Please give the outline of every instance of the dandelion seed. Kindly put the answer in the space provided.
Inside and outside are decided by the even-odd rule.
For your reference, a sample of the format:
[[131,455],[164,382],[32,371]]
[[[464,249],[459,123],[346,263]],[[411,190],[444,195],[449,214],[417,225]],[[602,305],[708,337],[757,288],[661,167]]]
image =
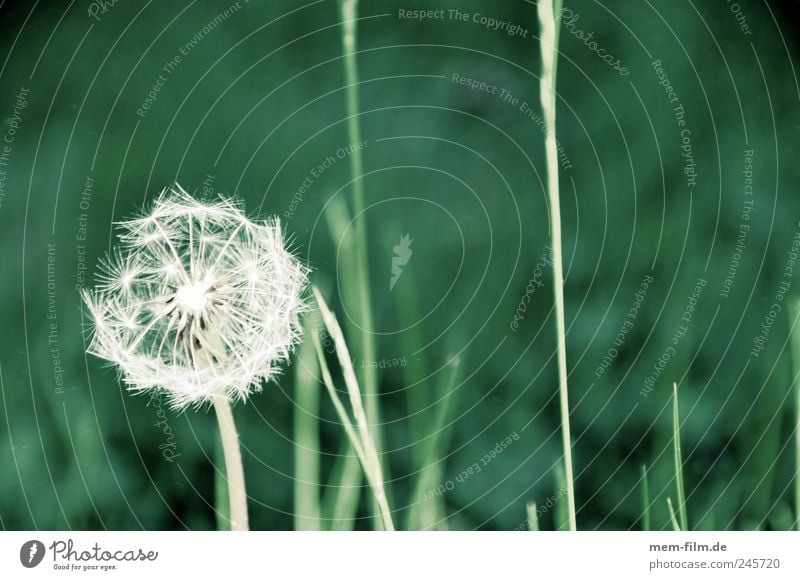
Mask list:
[[302,332],[298,317],[306,308],[304,297],[309,271],[288,251],[278,220],[256,223],[248,219],[234,201],[222,198],[212,203],[197,201],[177,185],[161,194],[148,214],[120,223],[119,243],[113,254],[101,262],[97,288],[82,295],[95,322],[89,352],[118,365],[129,389],[138,392],[154,389],[164,390],[176,409],[213,401],[214,396],[243,400],[277,375],[280,363],[286,360]]

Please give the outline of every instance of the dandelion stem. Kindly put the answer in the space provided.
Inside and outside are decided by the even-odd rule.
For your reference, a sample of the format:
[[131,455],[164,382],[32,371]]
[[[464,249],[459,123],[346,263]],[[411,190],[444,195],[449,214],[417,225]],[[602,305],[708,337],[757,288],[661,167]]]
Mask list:
[[238,435],[236,429],[230,404],[226,396],[216,396],[214,400],[214,406],[219,425],[222,444],[224,453],[230,508],[231,531],[247,531],[249,528],[246,490]]
[[[230,505],[226,477],[225,473],[219,469],[215,469],[215,509],[216,515],[217,531],[230,531]],[[224,453],[220,437],[216,437],[215,440],[214,459],[216,465],[223,461]]]
[[577,529],[576,520],[571,442],[567,377],[563,276],[563,267],[559,189],[558,158],[556,135],[556,76],[558,53],[558,31],[561,0],[541,0],[538,4],[538,14],[540,25],[540,42],[542,65],[540,84],[540,97],[546,129],[545,141],[547,166],[547,185],[549,204],[554,274],[553,281],[555,304],[560,407],[569,521],[569,527],[572,532]]

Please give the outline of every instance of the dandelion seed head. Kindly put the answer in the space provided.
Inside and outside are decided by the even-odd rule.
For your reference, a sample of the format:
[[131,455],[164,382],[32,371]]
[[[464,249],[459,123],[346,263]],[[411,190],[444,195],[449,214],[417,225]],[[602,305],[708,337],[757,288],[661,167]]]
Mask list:
[[112,255],[101,261],[95,289],[83,294],[94,327],[89,352],[118,365],[130,391],[164,390],[175,408],[201,404],[219,396],[243,400],[279,373],[281,363],[287,359],[301,334],[300,315],[306,308],[305,296],[308,271],[287,248],[278,220],[257,223],[249,220],[234,201],[222,198],[213,202],[199,202],[177,185],[161,194],[147,214],[119,223],[119,242]]

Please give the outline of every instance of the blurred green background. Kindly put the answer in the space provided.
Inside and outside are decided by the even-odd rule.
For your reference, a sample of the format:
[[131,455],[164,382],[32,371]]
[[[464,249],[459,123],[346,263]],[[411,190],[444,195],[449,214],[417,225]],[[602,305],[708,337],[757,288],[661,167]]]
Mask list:
[[[335,1],[29,2],[0,2],[0,259],[0,470],[0,526],[5,529],[214,529],[216,427],[211,412],[159,413],[160,400],[125,393],[113,369],[84,354],[86,335],[77,286],[91,284],[95,265],[112,241],[112,226],[175,181],[199,196],[238,195],[252,216],[277,214],[351,336],[360,312],[341,298],[343,239],[330,218],[352,198],[348,144],[339,12]],[[679,382],[689,520],[696,529],[788,529],[794,521],[796,374],[788,341],[792,321],[781,288],[800,294],[800,270],[786,270],[800,218],[798,147],[797,3],[755,2],[579,2],[567,4],[573,17],[561,30],[558,137],[561,145],[568,357],[579,529],[640,528],[640,466],[648,465],[652,528],[669,527],[666,499],[674,494],[671,436],[671,384]],[[540,513],[541,528],[554,530],[564,509],[558,473],[561,457],[550,269],[540,267],[549,241],[542,129],[540,124],[536,5],[523,0],[414,2],[362,2],[358,38],[365,192],[377,361],[365,361],[355,348],[356,366],[378,366],[384,449],[392,505],[401,528],[421,509],[436,529],[510,530],[524,527],[526,501],[553,505]],[[294,529],[297,439],[314,442],[318,426],[322,489],[341,466],[343,431],[322,386],[298,391],[296,360],[279,381],[235,408],[243,449],[253,529]],[[339,527],[371,528],[369,490],[362,488],[353,518]],[[390,291],[393,250],[408,235],[413,253]],[[424,466],[433,466],[440,495],[417,482]],[[453,356],[461,362],[450,399],[444,390]],[[628,317],[644,279],[652,278],[635,317]],[[402,16],[419,9],[443,10],[425,21]],[[608,53],[628,69],[625,76],[600,58]],[[481,460],[509,436],[512,442],[484,464]],[[445,435],[438,450],[426,445],[434,431]],[[445,399],[452,404],[443,425],[436,425]],[[461,475],[477,462],[481,471]]]

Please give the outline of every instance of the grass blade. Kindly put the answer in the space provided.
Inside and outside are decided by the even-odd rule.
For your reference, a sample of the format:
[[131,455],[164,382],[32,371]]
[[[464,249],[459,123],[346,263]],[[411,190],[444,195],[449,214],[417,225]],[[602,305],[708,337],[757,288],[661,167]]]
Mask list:
[[322,510],[324,527],[329,530],[344,531],[349,531],[353,528],[361,494],[362,472],[360,461],[349,440],[345,440],[341,451],[338,456],[333,469],[328,488],[323,498]]
[[562,255],[558,157],[556,137],[556,79],[558,55],[558,37],[561,0],[539,0],[538,5],[538,14],[540,26],[541,67],[540,90],[540,97],[546,130],[545,140],[547,167],[547,188],[548,192],[554,273],[553,277],[558,353],[559,395],[561,414],[561,425],[563,445],[569,522],[569,529],[574,532],[577,528],[575,505],[567,378],[564,299],[563,286],[563,259]]
[[673,526],[673,531],[681,531],[681,528],[676,517],[675,511],[672,504],[671,498],[667,498],[667,504],[671,522]]
[[426,462],[420,465],[412,497],[413,502],[408,515],[407,524],[409,530],[429,529],[441,519],[443,504],[439,495],[425,502],[425,494],[442,480],[444,461],[436,461],[432,459],[442,457],[447,446],[451,432],[450,425],[458,391],[454,388],[460,382],[461,372],[460,357],[454,357],[449,360],[442,381],[444,385],[439,388],[440,398],[436,410],[436,416],[432,433],[425,443],[421,456],[427,458]]
[[334,387],[322,350],[317,333],[313,333],[316,348],[324,381],[339,414],[346,432],[362,463],[363,468],[376,500],[384,529],[393,532],[394,527],[384,488],[382,469],[363,404],[361,393],[344,336],[334,314],[330,310],[317,289],[312,288],[327,330],[334,343],[348,393],[351,409],[356,422],[354,427]]
[[[294,435],[294,457],[295,461],[294,484],[294,512],[295,530],[321,530],[319,489],[320,477],[319,418],[319,392],[314,370],[318,368],[318,364],[313,341],[303,341],[298,350],[295,378]],[[306,328],[306,336],[313,334],[315,329]]]
[[[794,495],[794,512],[797,531],[800,531],[800,381],[796,381],[794,386],[795,396],[795,423],[794,427],[795,447]],[[800,329],[797,327],[800,316],[800,299],[794,297],[789,300],[790,329],[791,328],[790,340],[791,350],[791,357],[793,365],[793,371],[796,373],[800,372]]]
[[[392,291],[396,315],[402,327],[407,328],[400,337],[400,351],[407,353],[424,353],[426,344],[422,325],[415,323],[423,318],[419,305],[418,285],[414,269],[406,268],[403,272],[403,281]],[[400,367],[405,387],[408,429],[410,433],[418,434],[428,433],[431,421],[428,411],[434,400],[428,380],[430,375],[426,356],[417,356],[412,364]],[[420,470],[432,460],[427,454],[426,445],[415,444],[411,448],[415,469]],[[389,236],[396,233],[387,229],[385,244],[390,247],[393,243]],[[417,529],[415,526],[407,529]]]
[[527,513],[527,517],[528,527],[529,531],[539,531],[539,525],[537,511],[537,503],[532,501],[527,503],[526,507]]
[[330,396],[343,427],[350,442],[356,452],[358,457],[363,462],[367,461],[366,460],[361,440],[355,429],[345,408],[333,384],[333,380],[324,355],[317,333],[315,331],[312,335],[312,339],[317,355],[324,384]]
[[[569,506],[562,501],[555,502],[554,509],[554,520],[555,530],[560,531],[571,530],[571,524]],[[563,464],[559,462],[555,468],[554,479],[555,489],[560,490],[566,489],[565,470]]]
[[[347,118],[348,137],[355,150],[349,155],[351,175],[353,182],[353,214],[355,218],[355,275],[356,285],[355,300],[350,302],[356,305],[360,315],[360,329],[354,324],[349,328],[358,339],[356,344],[360,349],[363,360],[376,361],[376,347],[373,331],[373,315],[371,298],[366,221],[364,217],[365,196],[363,178],[363,158],[361,149],[355,145],[362,142],[359,114],[360,110],[358,90],[359,78],[356,54],[357,36],[358,0],[340,0],[339,8],[342,21],[341,35],[344,57],[345,91]],[[366,364],[360,373],[366,399],[366,412],[372,427],[372,437],[375,442],[377,451],[381,450],[380,432],[376,429],[380,422],[380,413],[377,401],[377,370]]]
[[[360,304],[362,289],[359,282],[362,276],[369,274],[361,270],[360,262],[361,258],[356,246],[358,240],[353,240],[353,236],[348,236],[351,219],[350,212],[344,199],[340,197],[333,197],[325,206],[324,213],[334,247],[338,248],[338,258],[341,263],[339,267],[342,274],[339,281],[343,298],[349,297],[348,304]],[[369,363],[361,364],[361,378],[367,395],[366,412],[370,425],[378,425],[380,421],[380,413],[377,404],[377,372]],[[374,351],[371,335],[365,337],[365,332],[348,318],[348,330],[365,361],[374,360]],[[373,427],[372,433],[377,451],[382,449],[381,431]],[[374,500],[371,505],[376,527],[380,525],[379,508]],[[361,346],[365,340],[370,343],[366,346]],[[381,467],[386,472],[387,466]],[[355,183],[353,187],[361,187]]]
[[685,503],[685,492],[683,474],[683,465],[680,440],[680,422],[678,398],[677,383],[673,383],[673,440],[674,448],[675,476],[677,500],[677,507],[681,529],[688,530],[688,522],[687,511]]
[[649,489],[646,465],[641,465],[641,487],[642,509],[642,514],[641,519],[643,531],[650,531],[651,527],[650,518],[650,506]]

